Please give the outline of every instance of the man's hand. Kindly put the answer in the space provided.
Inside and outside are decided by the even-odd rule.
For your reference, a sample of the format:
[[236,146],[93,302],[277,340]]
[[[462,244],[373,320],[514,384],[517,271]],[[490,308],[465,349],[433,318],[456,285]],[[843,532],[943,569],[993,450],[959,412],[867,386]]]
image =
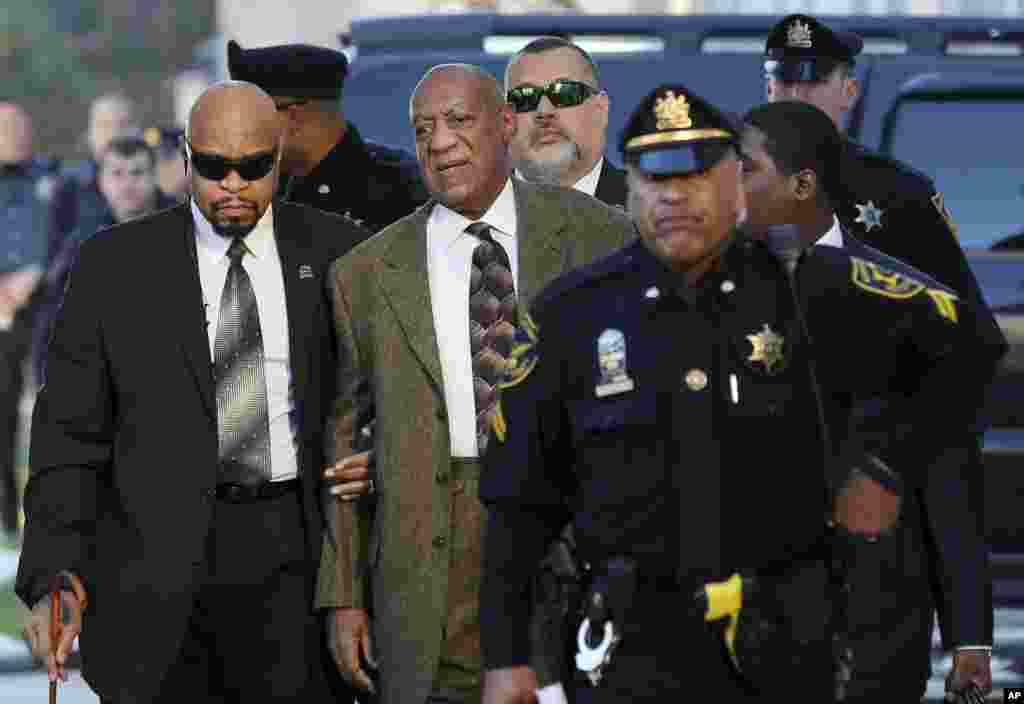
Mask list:
[[370,667],[376,670],[377,664],[372,654],[369,618],[366,610],[351,608],[334,609],[328,617],[328,647],[343,678],[351,685],[361,690],[375,693],[375,687],[369,674],[364,670],[360,661],[360,655]]
[[537,700],[536,694],[538,683],[535,675],[532,669],[526,666],[487,670],[484,674],[482,704],[535,704]]
[[861,472],[855,470],[853,474],[843,486],[836,498],[833,520],[852,534],[875,536],[890,532],[896,525],[900,514],[901,497]]
[[366,451],[346,457],[324,470],[323,477],[328,483],[330,493],[343,501],[351,501],[372,493],[374,489],[373,483],[370,478],[369,467],[372,460],[373,451]]
[[956,651],[953,656],[953,666],[946,680],[946,692],[960,692],[973,684],[980,690],[983,695],[987,695],[992,689],[991,660],[991,653],[986,650],[965,649]]
[[49,595],[39,600],[27,616],[24,631],[34,655],[38,660],[46,662],[50,681],[62,680],[67,682],[67,675],[65,667],[67,659],[71,652],[74,641],[81,631],[82,621],[82,607],[79,599],[73,591],[62,591],[61,596],[64,607],[71,618],[64,624],[62,618],[57,634],[58,641],[56,655],[52,652],[51,627],[51,600]]

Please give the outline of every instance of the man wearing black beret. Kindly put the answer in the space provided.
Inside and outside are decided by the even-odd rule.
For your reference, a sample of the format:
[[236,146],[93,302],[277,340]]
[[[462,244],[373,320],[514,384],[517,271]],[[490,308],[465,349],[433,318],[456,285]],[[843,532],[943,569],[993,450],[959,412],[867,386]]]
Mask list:
[[[865,551],[854,579],[853,605],[855,661],[849,701],[918,701],[928,682],[934,613],[938,611],[944,647],[955,652],[950,684],[957,689],[969,681],[982,685],[990,681],[990,654],[992,639],[991,581],[988,572],[976,573],[963,567],[968,561],[956,558],[967,544],[957,527],[977,519],[969,510],[967,497],[951,504],[934,486],[912,501],[899,532]],[[983,308],[986,304],[958,243],[951,217],[931,180],[902,162],[874,153],[846,138],[832,204],[847,236],[853,237],[911,265],[954,289],[960,296]],[[769,102],[796,100],[809,103],[825,112],[841,131],[846,115],[859,98],[859,85],[853,69],[864,42],[855,34],[833,30],[811,16],[797,14],[783,18],[768,34],[764,66]],[[963,475],[966,481],[979,482],[984,469],[980,447],[975,443],[965,451]],[[938,531],[928,529],[928,518],[945,529]],[[969,564],[988,561],[975,554]]]
[[415,159],[404,152],[364,141],[355,126],[345,120],[342,102],[343,85],[347,72],[347,59],[343,53],[327,48],[301,44],[244,49],[234,40],[227,42],[228,66],[231,78],[255,83],[272,96],[279,110],[287,118],[286,143],[281,166],[286,181],[286,199],[346,216],[374,232],[410,213],[427,199]]

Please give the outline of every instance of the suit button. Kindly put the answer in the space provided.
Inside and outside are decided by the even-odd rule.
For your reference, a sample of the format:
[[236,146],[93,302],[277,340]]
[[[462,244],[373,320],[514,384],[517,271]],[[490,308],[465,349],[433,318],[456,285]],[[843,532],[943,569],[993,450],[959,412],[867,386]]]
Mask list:
[[444,421],[447,420],[447,414],[445,408],[439,408],[436,412],[436,417],[440,420]]
[[435,548],[443,548],[447,543],[447,539],[443,536],[435,536],[432,542]]
[[211,500],[215,498],[216,494],[216,490],[213,488],[209,488],[201,491],[202,495]]
[[448,473],[444,471],[437,472],[436,479],[437,483],[442,485],[447,483],[449,479]]
[[700,369],[696,368],[689,370],[685,376],[685,385],[692,391],[701,391],[707,386],[708,378],[705,372]]

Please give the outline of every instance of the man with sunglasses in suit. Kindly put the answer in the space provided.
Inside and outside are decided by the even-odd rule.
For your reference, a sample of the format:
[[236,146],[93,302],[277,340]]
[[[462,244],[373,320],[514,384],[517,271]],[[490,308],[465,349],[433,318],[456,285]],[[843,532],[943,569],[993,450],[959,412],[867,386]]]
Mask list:
[[288,182],[285,187],[288,200],[346,216],[374,232],[410,213],[427,199],[415,159],[405,152],[363,140],[355,126],[345,119],[341,97],[348,63],[344,53],[327,48],[308,45],[283,45],[245,50],[234,41],[228,41],[228,71],[233,79],[252,82],[270,94],[286,122],[286,143],[282,157],[282,172]]
[[504,82],[507,100],[515,112],[516,130],[510,148],[517,175],[526,180],[577,189],[610,205],[624,206],[626,197],[625,172],[615,167],[604,155],[608,122],[609,96],[600,88],[599,71],[589,54],[573,43],[560,37],[542,37],[532,41],[511,58],[505,70]]
[[[104,702],[329,702],[321,626],[312,608],[323,523],[317,489],[323,460],[323,419],[333,391],[334,344],[323,280],[329,264],[366,234],[348,221],[315,209],[274,200],[283,135],[275,102],[255,85],[231,81],[208,89],[193,106],[186,139],[191,196],[189,203],[100,232],[82,245],[50,342],[47,383],[39,393],[32,425],[31,476],[26,495],[27,529],[15,589],[33,609],[27,629],[35,654],[47,660],[51,680],[64,676],[70,645],[81,631],[84,677]],[[48,589],[80,579],[87,604],[69,589],[61,595],[72,616],[58,635],[56,655],[50,655]]]

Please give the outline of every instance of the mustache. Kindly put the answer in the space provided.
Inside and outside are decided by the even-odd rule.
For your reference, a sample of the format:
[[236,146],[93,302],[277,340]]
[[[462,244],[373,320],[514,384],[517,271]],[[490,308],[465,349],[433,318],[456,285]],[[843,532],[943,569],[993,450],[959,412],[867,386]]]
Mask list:
[[211,205],[212,210],[217,211],[229,207],[244,207],[252,209],[258,209],[255,203],[247,199],[236,197],[227,197],[212,202]]

